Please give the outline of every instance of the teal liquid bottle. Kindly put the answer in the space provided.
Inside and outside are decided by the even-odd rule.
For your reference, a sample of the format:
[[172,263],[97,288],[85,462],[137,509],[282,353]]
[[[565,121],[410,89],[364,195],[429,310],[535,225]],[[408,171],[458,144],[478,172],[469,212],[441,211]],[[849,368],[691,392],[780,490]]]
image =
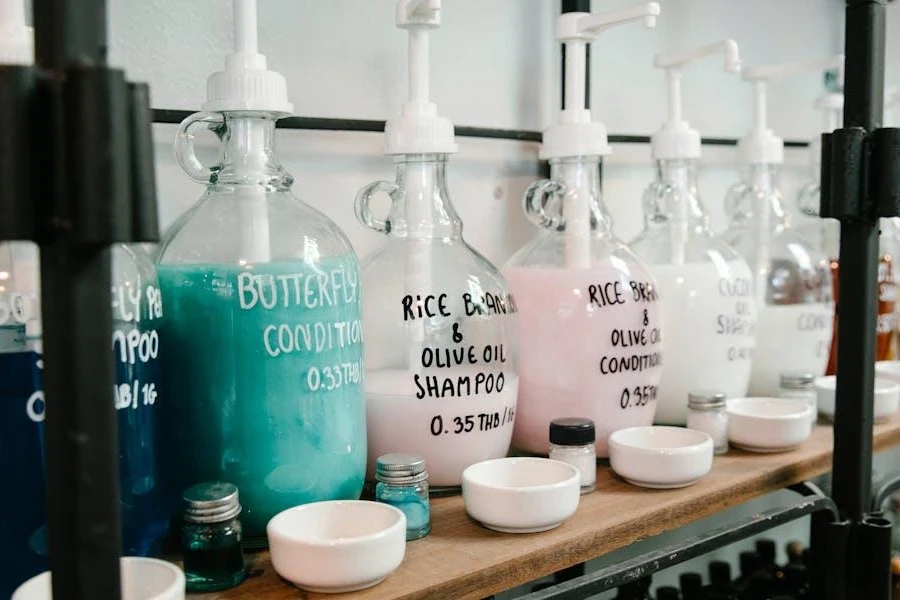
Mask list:
[[[265,57],[255,52],[255,14],[234,0],[236,52],[227,57],[225,71],[210,76],[205,111],[186,118],[176,137],[176,156],[188,175],[207,186],[205,195],[165,234],[158,255],[158,271],[166,317],[160,341],[168,350],[164,364],[166,471],[175,492],[204,481],[228,481],[240,488],[245,544],[263,545],[267,520],[284,509],[312,501],[358,498],[362,488],[366,464],[365,402],[363,382],[359,263],[347,239],[330,220],[291,194],[292,178],[277,161],[274,146],[276,120],[291,113],[284,77],[266,69]],[[213,166],[203,166],[194,153],[193,134],[204,127],[214,130],[221,142],[219,159]]]

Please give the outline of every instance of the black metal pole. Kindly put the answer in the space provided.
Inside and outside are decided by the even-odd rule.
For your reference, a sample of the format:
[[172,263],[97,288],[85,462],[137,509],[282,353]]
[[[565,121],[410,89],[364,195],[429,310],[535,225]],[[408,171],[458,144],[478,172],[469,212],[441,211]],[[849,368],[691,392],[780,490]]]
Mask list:
[[[591,0],[562,0],[561,13],[576,12],[591,12]],[[590,45],[588,44],[585,49],[585,108],[590,108]],[[565,65],[566,53],[565,44],[562,45],[561,66],[561,90],[561,107],[565,107],[565,79],[566,69]]]
[[[129,177],[117,170],[115,157],[108,153],[113,146],[92,143],[120,133],[116,131],[99,131],[91,126],[104,123],[110,115],[90,116],[103,110],[106,51],[106,8],[104,0],[35,0],[36,61],[45,76],[43,125],[38,153],[47,162],[37,167],[41,176],[39,205],[46,210],[41,215],[40,249],[43,328],[46,332],[43,351],[47,438],[46,462],[49,560],[55,600],[114,600],[120,597],[119,555],[121,551],[117,451],[117,429],[113,400],[114,373],[110,353],[111,327],[109,230],[117,204],[126,203],[130,190],[108,184]],[[98,193],[110,194],[82,203],[86,195]]]
[[[860,210],[851,218],[842,218],[840,230],[840,268],[839,291],[841,314],[838,324],[836,411],[834,429],[833,496],[844,517],[858,524],[870,509],[871,481],[874,369],[877,296],[878,236],[878,216],[869,208],[878,202],[869,196],[867,186],[860,185]],[[844,128],[860,128],[868,133],[880,126],[882,116],[885,31],[884,0],[847,0],[845,34],[845,63]],[[861,158],[843,166],[850,181],[865,181],[865,163]]]

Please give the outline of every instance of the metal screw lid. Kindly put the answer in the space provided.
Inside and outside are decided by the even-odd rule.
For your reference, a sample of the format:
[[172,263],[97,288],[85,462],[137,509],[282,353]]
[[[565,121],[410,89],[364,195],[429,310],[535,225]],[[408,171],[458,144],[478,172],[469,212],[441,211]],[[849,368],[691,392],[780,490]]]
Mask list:
[[399,483],[412,483],[427,480],[427,473],[425,469],[425,459],[421,455],[409,453],[392,453],[378,457],[376,464],[376,480],[384,482]]
[[584,418],[562,418],[551,421],[549,428],[549,443],[564,446],[581,446],[595,443],[596,439],[595,425],[592,420]]
[[812,389],[815,381],[815,374],[808,372],[786,372],[780,374],[780,387],[784,389],[803,390]]
[[240,514],[242,508],[239,502],[239,494],[238,489],[235,485],[225,482],[204,482],[189,487],[183,492],[184,521],[192,523],[217,523],[230,520]]
[[722,392],[714,391],[694,391],[689,393],[688,398],[688,407],[695,410],[711,410],[725,407],[726,394]]

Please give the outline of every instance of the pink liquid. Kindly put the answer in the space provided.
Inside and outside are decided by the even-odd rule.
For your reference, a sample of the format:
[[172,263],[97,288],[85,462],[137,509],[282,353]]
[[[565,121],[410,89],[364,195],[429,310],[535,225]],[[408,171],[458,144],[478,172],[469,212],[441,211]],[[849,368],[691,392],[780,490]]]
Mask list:
[[519,397],[513,434],[513,447],[532,453],[547,454],[549,445],[548,430],[551,419],[564,417],[591,418],[595,423],[597,435],[596,449],[598,456],[607,456],[607,438],[613,431],[628,427],[652,424],[661,369],[660,309],[653,280],[645,270],[619,261],[620,269],[610,263],[590,269],[564,269],[517,267],[507,268],[504,273],[518,304],[520,329]]

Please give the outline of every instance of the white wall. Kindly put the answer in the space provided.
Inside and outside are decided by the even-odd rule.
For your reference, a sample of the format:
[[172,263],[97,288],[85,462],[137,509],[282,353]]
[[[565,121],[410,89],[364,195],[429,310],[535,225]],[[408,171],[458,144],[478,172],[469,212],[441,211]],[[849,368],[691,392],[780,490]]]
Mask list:
[[[683,48],[731,35],[741,44],[745,65],[823,56],[840,51],[842,43],[842,2],[838,0],[662,0],[662,14],[656,31],[632,25],[605,32],[592,49],[592,102],[595,118],[604,122],[611,134],[650,134],[665,118],[664,76],[650,67],[655,52]],[[559,96],[559,52],[551,33],[560,2],[545,0],[445,0],[443,27],[432,36],[432,96],[442,113],[458,124],[539,130],[551,121]],[[297,115],[381,119],[396,114],[406,94],[406,36],[393,26],[393,0],[259,0],[260,45],[273,67],[286,75]],[[230,13],[227,0],[111,0],[111,58],[133,78],[151,83],[154,107],[196,109],[204,99],[206,75],[220,67],[231,42]],[[535,144],[462,139],[451,172],[451,195],[465,222],[467,239],[495,262],[501,263],[533,234],[520,209],[521,192],[538,174]],[[339,223],[362,255],[380,242],[354,220],[351,204],[358,189],[374,179],[392,178],[391,162],[380,154],[381,134],[283,131],[278,139],[283,162],[296,177],[295,192]],[[685,115],[705,136],[738,137],[749,127],[750,97],[748,86],[722,71],[720,61],[709,59],[684,76]],[[605,164],[605,195],[620,238],[629,239],[641,228],[640,196],[651,175],[647,145],[617,145]],[[820,74],[812,73],[772,84],[769,119],[774,130],[787,139],[808,139],[816,130],[820,119],[810,107],[820,91]],[[170,154],[173,126],[157,126],[161,218],[165,226],[200,195],[201,189],[181,175]],[[734,149],[706,148],[702,190],[717,231],[728,223],[722,208],[723,193],[736,178]],[[790,201],[806,175],[804,150],[788,150],[784,177],[785,197]],[[630,0],[596,0],[594,9],[607,10],[629,5]],[[892,29],[900,29],[898,9],[891,7]]]

